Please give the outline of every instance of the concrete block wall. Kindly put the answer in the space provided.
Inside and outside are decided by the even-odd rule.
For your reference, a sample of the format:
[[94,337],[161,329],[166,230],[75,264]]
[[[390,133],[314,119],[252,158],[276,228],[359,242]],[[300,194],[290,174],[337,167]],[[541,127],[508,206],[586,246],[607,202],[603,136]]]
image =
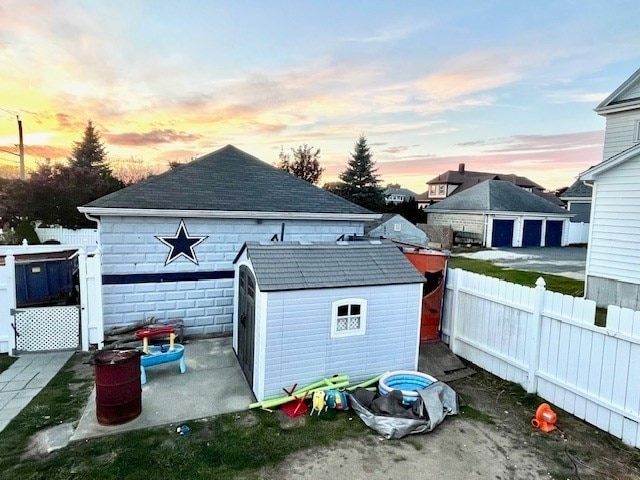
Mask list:
[[[181,257],[165,265],[170,248],[155,237],[175,237],[181,218],[155,217],[103,217],[100,227],[103,283],[103,310],[105,327],[128,324],[153,316],[161,320],[183,319],[187,335],[231,332],[233,312],[233,260],[245,241],[270,241],[274,235],[280,236],[283,221],[272,220],[183,218],[189,236],[208,236],[205,240],[194,248],[198,264]],[[363,222],[308,220],[285,220],[284,241],[312,241],[319,242],[334,241],[341,235],[363,234]],[[162,274],[219,272],[227,277],[192,281],[164,281]],[[155,274],[154,281],[139,283],[142,274]]]
[[427,224],[437,226],[449,226],[455,231],[473,232],[484,236],[485,218],[483,214],[446,213],[429,212],[428,217]]
[[597,306],[605,308],[612,304],[623,308],[628,308],[634,310],[640,310],[640,285],[616,280],[588,275],[586,282],[587,291],[585,297],[596,302]]

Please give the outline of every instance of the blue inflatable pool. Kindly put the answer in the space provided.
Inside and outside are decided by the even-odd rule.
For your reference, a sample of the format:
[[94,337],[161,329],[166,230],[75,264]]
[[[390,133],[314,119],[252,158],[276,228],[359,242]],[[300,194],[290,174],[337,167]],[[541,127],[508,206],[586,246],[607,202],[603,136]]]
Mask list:
[[403,403],[409,405],[415,402],[418,397],[418,391],[425,388],[435,382],[437,382],[437,379],[427,374],[415,371],[402,370],[385,373],[380,379],[378,386],[378,392],[381,396],[387,394],[393,390],[401,390],[403,397]]

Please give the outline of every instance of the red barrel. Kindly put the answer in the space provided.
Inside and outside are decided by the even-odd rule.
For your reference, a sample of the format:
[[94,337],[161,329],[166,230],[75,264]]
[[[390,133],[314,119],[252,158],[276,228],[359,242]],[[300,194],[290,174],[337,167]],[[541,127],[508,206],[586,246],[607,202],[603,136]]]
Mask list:
[[96,412],[98,423],[102,425],[116,425],[128,422],[141,414],[141,391],[140,360],[141,352],[137,350],[111,351],[100,351],[95,355]]

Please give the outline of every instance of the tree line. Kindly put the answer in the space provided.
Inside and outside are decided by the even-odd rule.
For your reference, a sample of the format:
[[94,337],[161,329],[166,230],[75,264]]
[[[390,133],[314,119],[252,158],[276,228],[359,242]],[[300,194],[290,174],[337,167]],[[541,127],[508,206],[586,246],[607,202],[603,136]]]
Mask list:
[[[127,183],[117,177],[107,162],[106,149],[93,123],[89,121],[80,141],[74,142],[71,154],[66,163],[52,163],[48,161],[39,164],[26,180],[0,178],[0,227],[30,225],[38,221],[46,225],[56,225],[74,229],[95,226],[76,208],[148,177],[151,173],[127,172]],[[350,201],[375,212],[396,211],[412,221],[416,222],[417,205],[390,206],[386,205],[384,194],[370,148],[365,136],[361,135],[357,140],[347,162],[346,168],[339,176],[340,181],[323,184],[323,188]],[[320,165],[320,150],[305,144],[287,153],[282,148],[275,166],[310,183],[317,184],[325,169]],[[175,163],[169,167],[175,168]]]

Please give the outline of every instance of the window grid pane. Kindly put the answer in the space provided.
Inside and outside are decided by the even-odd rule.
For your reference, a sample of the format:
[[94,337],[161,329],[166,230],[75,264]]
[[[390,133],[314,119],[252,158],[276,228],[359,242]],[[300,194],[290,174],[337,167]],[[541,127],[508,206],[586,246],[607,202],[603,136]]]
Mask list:
[[360,329],[360,317],[359,315],[357,316],[350,316],[348,319],[348,324],[347,329],[350,330],[356,330]]
[[337,318],[336,329],[338,331],[344,331],[348,330],[348,317],[339,317]]

